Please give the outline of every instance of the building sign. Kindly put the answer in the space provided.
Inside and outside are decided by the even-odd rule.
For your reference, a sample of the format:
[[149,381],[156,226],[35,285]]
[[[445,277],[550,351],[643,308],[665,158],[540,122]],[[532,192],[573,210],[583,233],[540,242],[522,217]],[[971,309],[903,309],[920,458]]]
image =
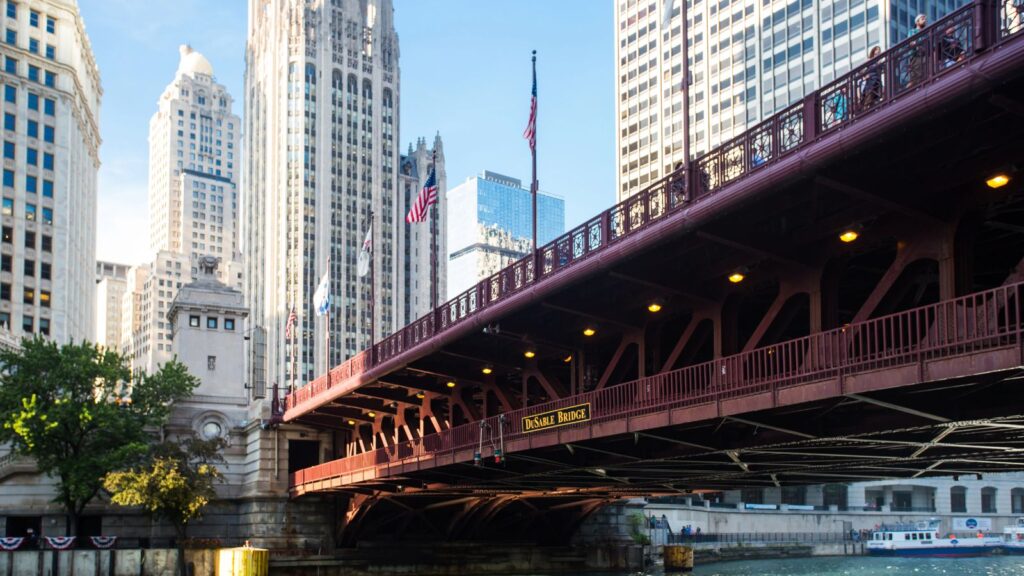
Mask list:
[[589,403],[558,409],[542,413],[524,417],[522,419],[522,431],[526,433],[544,430],[577,423],[589,421],[591,418],[591,407]]
[[953,531],[975,531],[979,530],[984,531],[992,531],[992,522],[991,518],[961,517],[959,518],[953,518]]

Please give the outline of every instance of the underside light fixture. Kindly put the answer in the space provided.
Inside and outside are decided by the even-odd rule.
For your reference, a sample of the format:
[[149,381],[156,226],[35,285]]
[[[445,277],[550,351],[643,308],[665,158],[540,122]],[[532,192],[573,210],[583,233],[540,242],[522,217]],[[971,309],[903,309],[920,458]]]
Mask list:
[[728,277],[729,283],[737,284],[743,281],[746,277],[749,271],[746,267],[740,267],[731,273]]
[[368,417],[373,418],[377,415],[376,414],[374,411],[369,411],[367,414]]
[[355,421],[350,419],[348,421],[347,419],[347,424],[351,426],[353,426],[355,425]]
[[573,359],[573,355],[572,354],[568,354],[563,358],[563,362],[566,363],[571,363]]
[[584,327],[582,332],[584,336],[589,337],[594,336],[597,332],[596,327],[592,325],[588,325]]
[[652,313],[656,313],[660,312],[663,308],[662,302],[658,300],[654,300],[647,305],[647,310]]
[[456,386],[456,382],[451,380],[450,380],[446,382],[446,387],[450,389],[457,387]]
[[529,348],[524,351],[524,357],[530,359],[534,358],[536,355],[536,351],[531,348]]
[[993,189],[997,189],[1002,187],[1009,183],[1010,177],[1003,173],[999,173],[992,176],[986,180],[986,185]]
[[417,399],[421,399],[421,400],[425,398],[425,394],[422,392],[417,392],[416,397]]
[[490,365],[485,365],[481,370],[483,374],[488,375],[492,374],[493,373],[493,369]]
[[851,243],[858,239],[862,231],[862,227],[859,224],[850,226],[842,230],[839,235],[840,241],[844,243]]

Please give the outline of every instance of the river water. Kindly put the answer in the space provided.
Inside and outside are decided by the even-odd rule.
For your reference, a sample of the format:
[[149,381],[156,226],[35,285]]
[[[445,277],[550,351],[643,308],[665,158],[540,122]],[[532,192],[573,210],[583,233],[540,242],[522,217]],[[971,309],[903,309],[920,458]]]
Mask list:
[[1024,556],[992,556],[973,558],[886,558],[858,556],[755,561],[727,562],[698,566],[692,573],[697,576],[889,576],[915,575],[926,576],[939,575],[962,576],[1015,576],[1024,575]]

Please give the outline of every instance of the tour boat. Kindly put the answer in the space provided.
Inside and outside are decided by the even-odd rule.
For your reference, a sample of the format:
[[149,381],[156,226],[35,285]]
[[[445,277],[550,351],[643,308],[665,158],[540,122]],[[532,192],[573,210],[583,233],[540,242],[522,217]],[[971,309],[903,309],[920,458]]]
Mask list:
[[1004,538],[1003,543],[1004,552],[1011,554],[1024,554],[1024,518],[1018,518],[1015,524],[1006,527],[1003,531]]
[[980,532],[976,535],[964,536],[951,533],[943,535],[940,529],[940,521],[936,519],[905,524],[883,525],[872,533],[867,543],[867,550],[870,555],[887,556],[910,556],[957,557],[986,555],[998,551],[1004,544],[1003,540],[997,537],[986,536]]

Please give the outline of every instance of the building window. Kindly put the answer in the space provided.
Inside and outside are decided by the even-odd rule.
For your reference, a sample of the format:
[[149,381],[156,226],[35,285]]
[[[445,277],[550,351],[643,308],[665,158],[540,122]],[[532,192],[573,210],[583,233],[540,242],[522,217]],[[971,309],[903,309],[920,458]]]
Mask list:
[[30,288],[25,288],[23,292],[23,303],[28,304],[34,304],[35,298],[35,293],[34,289]]
[[17,88],[15,86],[7,85],[5,87],[5,101],[9,103],[16,103]]
[[30,38],[29,43],[29,51],[38,55],[39,51],[39,41],[34,38]]
[[44,101],[44,114],[51,116],[55,115],[55,100],[47,98]]
[[27,148],[26,155],[26,163],[33,166],[38,166],[38,151],[33,148]]
[[39,323],[39,332],[46,336],[50,336],[50,320],[46,318],[40,318]]
[[53,197],[53,181],[43,179],[43,196],[51,198]]
[[26,205],[25,216],[26,220],[32,221],[36,220],[37,211],[37,207],[33,204],[27,203]]
[[17,39],[17,32],[11,29],[7,29],[5,39],[7,44],[16,45]]
[[993,514],[997,513],[996,499],[997,491],[995,487],[985,487],[981,489],[981,510],[983,514]]
[[17,74],[18,62],[15,58],[7,57],[5,59],[5,72],[12,74]]
[[23,272],[25,276],[30,277],[35,277],[35,261],[31,260],[24,260],[23,265]]
[[966,500],[966,487],[962,486],[955,486],[950,488],[950,508],[952,513],[967,513]]
[[14,187],[14,181],[15,175],[13,171],[4,169],[3,174],[3,187]]
[[22,328],[24,332],[29,333],[33,333],[34,322],[34,318],[29,315],[23,315],[23,324]]
[[7,216],[13,215],[14,207],[14,200],[10,198],[3,198],[2,205],[2,215]]
[[10,321],[11,317],[9,312],[0,312],[0,327],[9,330],[10,328]]
[[52,252],[52,236],[46,235],[42,235],[41,240],[41,250],[46,253]]
[[54,87],[56,82],[56,73],[49,71],[45,71],[44,76],[45,77],[44,84],[49,87]]
[[8,1],[7,4],[6,11],[7,17],[12,18],[17,18],[17,4],[13,2]]
[[50,291],[44,290],[40,290],[40,304],[46,308],[50,308],[51,304],[51,295]]
[[14,114],[6,113],[4,115],[4,129],[12,132],[16,131],[16,118]]
[[4,158],[7,159],[11,159],[11,160],[15,159],[15,143],[6,141],[4,143]]
[[217,329],[218,327],[218,318],[216,317],[207,317],[207,328],[210,329]]
[[0,300],[9,301],[11,300],[11,283],[0,283]]
[[[27,135],[32,138],[38,138],[38,122],[32,120],[28,120],[27,125]],[[11,125],[13,126],[13,121]],[[14,128],[10,128],[13,130]]]
[[53,224],[53,209],[44,207],[42,209],[42,220],[44,224]]
[[225,330],[228,330],[233,331],[235,328],[235,321],[234,319],[226,318],[224,321],[224,326]]
[[12,272],[13,265],[12,256],[7,254],[2,254],[4,255],[0,255],[0,271],[7,272]]
[[200,317],[198,316],[192,315],[190,316],[189,317],[189,326],[198,328],[200,325]]
[[52,126],[44,125],[44,141],[50,143],[54,143],[55,139],[55,128]]
[[2,226],[2,243],[13,244],[13,227],[7,226]]
[[207,360],[208,362],[208,370],[213,372],[216,368],[216,356],[208,356]]
[[55,46],[48,44],[45,47],[45,57],[51,60],[55,60]]
[[46,280],[51,280],[51,264],[46,262],[40,262],[40,278]]
[[37,66],[29,65],[28,68],[28,78],[30,81],[37,82],[39,81],[39,74],[40,70]]
[[43,168],[47,170],[54,170],[54,154],[44,152],[43,157]]
[[29,92],[28,95],[28,109],[38,111],[39,109],[39,95]]
[[48,17],[46,21],[46,29],[47,33],[55,33],[55,20],[52,18]]
[[33,194],[37,193],[37,178],[34,176],[26,175],[25,185],[25,189],[27,193],[31,193]]
[[24,237],[24,245],[26,248],[33,249],[35,248],[35,243],[36,237],[35,232],[30,231],[26,231]]
[[32,27],[39,28],[39,21],[40,17],[39,13],[34,11],[30,11],[30,20],[29,18],[30,26]]

